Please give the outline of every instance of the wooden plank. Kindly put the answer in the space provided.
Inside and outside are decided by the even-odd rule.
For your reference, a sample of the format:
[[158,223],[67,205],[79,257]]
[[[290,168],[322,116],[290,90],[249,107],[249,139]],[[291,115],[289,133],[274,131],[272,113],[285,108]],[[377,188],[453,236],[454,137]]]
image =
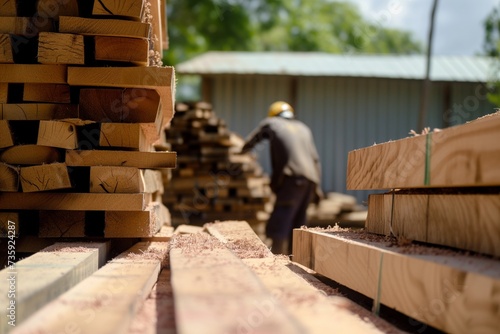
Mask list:
[[14,59],[13,57],[11,41],[10,36],[9,34],[0,34],[0,63],[14,63]]
[[19,221],[20,221],[18,212],[7,212],[3,211],[5,212],[0,212],[0,237],[5,238],[19,237]]
[[160,231],[162,224],[160,210],[160,203],[151,203],[144,211],[105,211],[105,224],[104,237],[108,238],[145,237],[151,237]]
[[479,330],[494,333],[500,326],[498,311],[500,279],[500,261],[484,257],[472,257],[446,250],[440,251],[435,248],[388,247],[383,238],[379,241],[369,241],[351,232],[330,234],[319,232],[307,231],[312,234],[312,252],[314,257],[313,270],[320,274],[330,278],[375,300],[375,309],[379,303],[395,309],[421,322],[446,332],[461,333],[471,333]]
[[11,120],[53,120],[69,118],[78,118],[78,106],[73,104],[61,104],[39,103],[34,103],[26,104],[20,103],[22,104],[0,104],[0,119]]
[[48,210],[41,210],[39,213],[39,231],[38,236],[45,238],[61,238],[82,237],[86,237],[85,228],[85,211],[70,211]]
[[[57,297],[88,277],[98,269],[100,256],[106,249],[106,243],[58,243],[18,262],[12,267],[0,271],[2,282],[9,280],[9,284],[3,284],[0,288],[0,302],[4,305],[14,305],[13,317],[16,328],[44,305]],[[0,327],[3,333],[12,330],[9,317],[3,316],[0,320]],[[14,298],[8,299],[9,286],[14,286]]]
[[70,94],[70,88],[68,85],[58,84],[51,84],[25,83],[23,93],[23,101],[28,102],[36,102],[59,103],[71,103]]
[[38,62],[45,64],[70,64],[83,65],[85,62],[84,40],[82,35],[60,33],[42,32],[39,34],[38,53]]
[[92,11],[92,15],[99,16],[117,16],[125,18],[134,19],[138,21],[142,21],[145,5],[144,0],[102,0],[100,1],[94,2],[93,10]]
[[[0,83],[0,103],[7,103],[8,99],[8,83]],[[2,108],[0,106],[0,112]]]
[[145,152],[154,150],[152,143],[159,139],[159,136],[154,133],[157,131],[153,131],[153,137],[147,137],[142,124],[134,123],[101,123],[100,127],[99,146],[104,147],[127,148]]
[[3,73],[0,77],[0,82],[9,83],[43,83],[66,84],[67,70],[65,66],[61,65],[33,64],[0,64],[0,73]]
[[151,35],[150,37],[151,49],[154,50],[154,59],[152,59],[152,66],[161,66],[161,59],[163,56],[163,35],[162,37],[163,29],[162,31],[161,10],[162,10],[160,0],[150,0],[148,5],[146,8],[148,12],[145,18],[147,22],[151,24]]
[[66,153],[66,162],[68,166],[96,166],[100,165],[107,166],[118,166],[144,168],[176,168],[176,152],[148,152],[126,151],[109,151],[87,150],[68,150]]
[[53,163],[51,164],[47,164],[24,167],[20,167],[20,177],[21,187],[23,192],[35,192],[62,189],[67,189],[72,187],[67,166],[63,163]]
[[12,146],[14,145],[14,141],[10,128],[8,121],[4,120],[0,120],[0,149]]
[[347,190],[376,189],[389,189],[430,187],[500,186],[500,174],[497,172],[500,166],[500,113],[495,113],[468,123],[448,128],[441,131],[372,146],[350,152],[348,157]]
[[163,115],[163,124],[166,125],[172,118],[174,109],[175,83],[175,72],[173,67],[75,67],[70,67],[68,70],[68,84],[78,86],[111,87],[116,87],[133,88],[138,89],[135,96],[145,96],[139,89],[155,89],[160,96]]
[[19,188],[19,170],[17,167],[6,164],[0,162],[0,191],[7,192],[17,192]]
[[145,210],[151,201],[151,194],[105,194],[73,193],[55,193],[45,192],[43,193],[0,193],[0,209],[17,210],[64,210],[79,211],[83,210],[98,211],[110,210],[119,211],[140,211]]
[[144,237],[140,239],[143,241],[148,241],[165,242],[169,242],[171,239],[174,233],[174,227],[165,225],[163,225],[160,230],[160,231],[154,234],[153,236],[149,237]]
[[50,333],[57,333],[66,331],[70,327],[83,333],[127,333],[131,321],[139,306],[149,293],[157,280],[160,270],[168,249],[168,243],[145,243],[141,242],[108,263],[92,275],[55,300],[46,305],[26,321],[15,328],[20,332],[33,332],[38,331]]
[[395,194],[393,198],[392,194],[371,194],[368,200],[368,216],[366,228],[368,232],[390,235],[392,229],[394,235],[410,240],[432,243],[496,256],[500,256],[500,223],[497,219],[500,215],[500,194]]
[[136,38],[117,37],[101,36],[94,36],[95,46],[95,55],[94,59],[98,61],[107,61],[131,63],[142,66],[147,66],[149,63],[149,45],[148,40]]
[[61,162],[61,152],[56,148],[46,146],[32,145],[16,145],[18,146],[13,146],[3,151],[0,151],[0,162],[2,162],[13,165],[37,165],[46,163]]
[[48,146],[69,149],[74,149],[78,148],[78,140],[76,128],[74,124],[68,122],[60,121],[48,121],[42,120],[40,122],[38,134],[37,145],[44,146]]
[[145,192],[146,185],[145,184],[143,170],[133,167],[99,166],[92,166],[90,169],[90,193],[140,193]]
[[16,0],[5,0],[7,1],[2,1],[0,4],[0,17],[13,17],[17,16],[16,4]]
[[[303,333],[304,329],[296,320],[287,313],[281,303],[274,298],[250,269],[217,239],[205,233],[177,235],[171,243],[170,257],[171,279],[175,301],[176,326],[178,333],[215,333],[238,332],[281,333]],[[259,316],[259,322],[252,322],[253,315]],[[266,311],[272,308],[272,312]]]
[[49,17],[57,21],[58,21],[60,16],[73,16],[77,17],[81,15],[80,14],[78,3],[78,0],[36,0],[37,9],[37,13],[43,17]]
[[0,33],[20,35],[31,37],[36,36],[40,32],[54,31],[53,20],[44,18],[43,20],[38,17],[2,17],[0,21]]
[[149,35],[150,25],[145,23],[128,21],[116,19],[96,19],[76,17],[62,16],[61,15],[59,23],[59,32],[64,33],[69,33],[87,35],[115,36],[120,37],[143,38],[148,39]]

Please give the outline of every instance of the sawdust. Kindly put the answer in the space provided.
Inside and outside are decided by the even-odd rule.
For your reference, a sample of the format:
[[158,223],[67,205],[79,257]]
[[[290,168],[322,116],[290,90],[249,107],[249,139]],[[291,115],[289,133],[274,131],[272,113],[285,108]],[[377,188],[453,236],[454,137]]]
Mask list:
[[262,243],[256,243],[255,240],[242,239],[238,240],[234,240],[227,243],[226,245],[234,254],[240,258],[264,258],[269,256],[269,249]]

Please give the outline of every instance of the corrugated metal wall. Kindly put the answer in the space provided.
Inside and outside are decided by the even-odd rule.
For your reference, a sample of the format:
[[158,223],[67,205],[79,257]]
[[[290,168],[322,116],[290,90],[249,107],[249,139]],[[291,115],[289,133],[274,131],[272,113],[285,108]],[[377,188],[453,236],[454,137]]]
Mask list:
[[[277,100],[295,101],[296,117],[311,126],[322,162],[323,171],[322,186],[325,192],[335,191],[354,195],[360,203],[367,201],[368,191],[349,191],[345,189],[348,152],[355,149],[370,146],[374,144],[407,137],[410,130],[417,128],[421,82],[413,80],[366,78],[319,77],[247,76],[225,75],[212,77],[212,101],[216,114],[225,120],[231,130],[245,137],[266,115],[269,104]],[[492,106],[486,101],[483,88],[480,84],[468,83],[433,83],[428,112],[428,125],[432,128],[442,128],[448,123],[452,125],[463,123],[494,111]],[[266,172],[270,170],[267,145],[263,144],[255,150]],[[295,91],[297,96],[291,96]]]

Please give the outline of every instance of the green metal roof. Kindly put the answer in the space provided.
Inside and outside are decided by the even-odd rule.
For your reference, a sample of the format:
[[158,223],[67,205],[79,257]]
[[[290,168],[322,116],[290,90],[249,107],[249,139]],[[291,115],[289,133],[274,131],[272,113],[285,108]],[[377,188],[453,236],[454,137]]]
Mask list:
[[[279,75],[337,77],[372,77],[402,79],[423,79],[425,75],[425,56],[421,55],[357,55],[331,54],[315,52],[208,52],[176,66],[176,72],[183,74],[201,74],[205,75],[224,74],[244,74]],[[492,58],[477,56],[433,56],[431,64],[431,81],[477,82],[487,82],[492,74]]]

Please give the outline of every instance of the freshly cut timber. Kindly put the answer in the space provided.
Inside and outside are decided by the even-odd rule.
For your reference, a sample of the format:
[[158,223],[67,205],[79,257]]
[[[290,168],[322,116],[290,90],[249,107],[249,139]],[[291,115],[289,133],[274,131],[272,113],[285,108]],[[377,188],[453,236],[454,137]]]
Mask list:
[[82,35],[48,32],[41,32],[39,35],[38,50],[38,62],[45,64],[68,64],[83,65],[85,62],[84,40]]
[[39,103],[28,103],[12,104],[2,103],[0,106],[0,119],[9,120],[55,120],[69,118],[78,118],[78,106],[74,104],[61,104]]
[[62,16],[61,15],[59,23],[59,32],[64,33],[69,33],[87,35],[92,35],[115,36],[122,37],[149,38],[150,25],[146,23],[128,21],[116,19],[96,19],[76,17]]
[[3,73],[0,77],[0,82],[9,83],[44,83],[67,84],[67,68],[63,65],[32,64],[0,64],[0,73]]
[[118,166],[144,168],[175,168],[176,164],[176,152],[165,152],[161,151],[157,152],[118,151],[84,150],[66,150],[66,163],[70,166],[97,166],[101,165],[106,166]]

